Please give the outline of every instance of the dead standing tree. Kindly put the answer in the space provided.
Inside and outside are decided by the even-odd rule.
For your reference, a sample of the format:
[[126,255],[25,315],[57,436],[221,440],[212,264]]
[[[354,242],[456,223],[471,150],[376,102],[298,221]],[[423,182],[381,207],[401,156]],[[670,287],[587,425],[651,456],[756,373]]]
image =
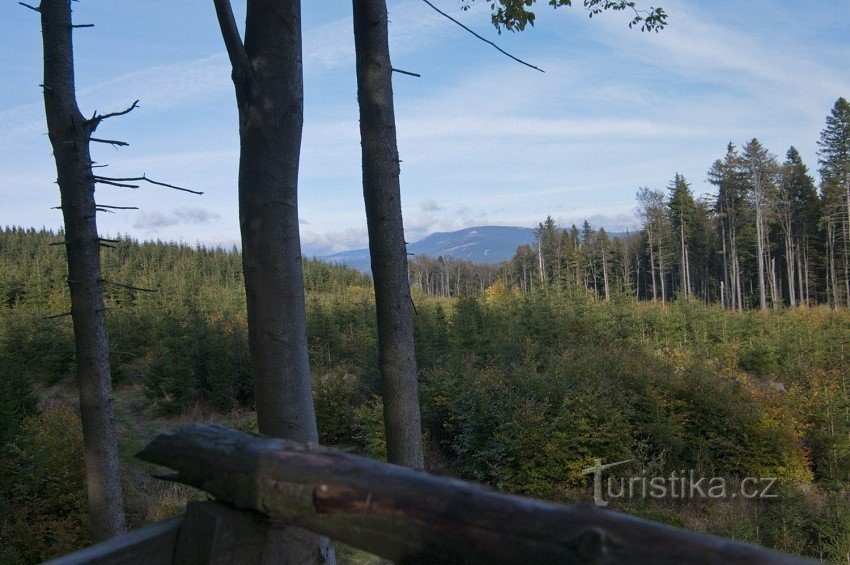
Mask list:
[[70,315],[73,321],[78,386],[91,526],[94,539],[104,540],[126,531],[121,486],[109,354],[102,289],[104,284],[114,284],[137,290],[148,290],[106,280],[101,275],[100,247],[112,247],[111,242],[98,236],[96,213],[124,207],[100,205],[95,202],[95,183],[134,188],[138,186],[126,184],[126,180],[137,180],[190,192],[200,193],[149,179],[145,176],[128,179],[94,176],[90,148],[91,141],[126,147],[126,142],[92,137],[97,127],[106,119],[124,115],[138,107],[138,101],[122,111],[84,118],[76,102],[72,33],[75,28],[94,27],[90,24],[72,24],[70,0],[43,0],[38,7],[20,3],[40,14],[44,54],[44,73],[43,92],[48,132],[55,159],[66,238],[61,244],[66,248],[71,306]]
[[95,539],[103,540],[125,532],[126,528],[121,490],[108,345],[106,332],[100,263],[100,243],[96,222],[95,184],[89,147],[92,133],[103,118],[85,119],[78,108],[75,91],[70,0],[43,0],[36,10],[40,12],[44,53],[44,100],[49,135],[56,163],[65,230],[72,318],[74,330],[81,419],[84,438],[85,461],[92,530]]
[[[296,0],[248,0],[244,44],[241,40],[229,0],[213,0],[231,66],[239,116],[240,156],[238,184],[240,225],[252,371],[259,429],[262,434],[308,443],[319,443],[311,387],[306,330],[305,296],[302,269],[297,201],[297,188],[303,120],[303,82],[300,2]],[[297,528],[281,529],[283,558],[295,562],[334,560],[333,548],[328,539]]]

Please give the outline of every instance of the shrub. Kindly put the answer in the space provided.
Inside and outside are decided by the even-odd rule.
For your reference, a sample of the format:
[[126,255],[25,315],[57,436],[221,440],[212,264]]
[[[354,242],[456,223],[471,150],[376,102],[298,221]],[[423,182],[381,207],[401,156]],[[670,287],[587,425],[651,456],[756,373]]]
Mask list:
[[6,549],[7,555],[24,562],[37,562],[74,551],[92,543],[89,537],[81,423],[75,414],[66,406],[60,405],[23,420],[19,433],[3,458],[0,492],[2,499],[2,546]]

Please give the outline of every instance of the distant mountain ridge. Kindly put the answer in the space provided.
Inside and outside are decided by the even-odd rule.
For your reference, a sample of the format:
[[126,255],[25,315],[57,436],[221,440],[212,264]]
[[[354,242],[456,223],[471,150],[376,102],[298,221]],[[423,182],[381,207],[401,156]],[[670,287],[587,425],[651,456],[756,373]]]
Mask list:
[[[470,262],[496,264],[513,258],[519,245],[535,245],[535,229],[515,226],[477,226],[454,231],[433,233],[416,242],[408,244],[408,253],[436,258],[449,256]],[[344,264],[365,272],[371,272],[369,249],[357,249],[337,253],[319,258],[334,263]],[[618,232],[608,232],[610,239],[626,234]]]
[[[514,226],[477,226],[449,232],[441,232],[433,233],[418,241],[408,244],[409,253],[431,257],[448,256],[477,263],[488,263],[495,264],[513,258],[519,245],[535,243],[534,229]],[[321,258],[335,263],[343,263],[363,271],[370,271],[370,258],[368,249],[356,249],[358,250],[344,251]]]

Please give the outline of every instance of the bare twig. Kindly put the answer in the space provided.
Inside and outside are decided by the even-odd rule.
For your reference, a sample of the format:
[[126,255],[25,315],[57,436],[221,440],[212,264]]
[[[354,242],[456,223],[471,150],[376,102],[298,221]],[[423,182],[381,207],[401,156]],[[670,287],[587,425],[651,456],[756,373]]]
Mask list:
[[111,213],[115,214],[115,212],[111,210],[105,209],[98,207],[96,207],[96,211],[100,212]]
[[95,182],[97,183],[110,185],[125,188],[130,188],[134,189],[139,188],[140,185],[129,184],[116,182],[98,177],[94,177]]
[[416,77],[421,78],[421,74],[416,73],[403,70],[394,68],[391,68],[392,71],[398,73]]
[[544,70],[518,58],[504,50],[493,42],[483,37],[456,19],[438,8],[428,0],[421,0],[427,5],[440,14],[458,25],[477,38],[493,47],[506,56],[524,65],[545,74]]
[[90,137],[90,141],[95,142],[109,144],[116,148],[120,146],[129,146],[129,143],[123,141],[117,140],[113,140],[105,139]]
[[123,210],[137,210],[140,208],[133,206],[117,206],[109,205],[97,204],[97,207],[100,208],[114,209]]
[[120,243],[123,241],[116,239],[110,239],[102,238],[98,238],[98,241],[102,242],[115,243]]
[[18,2],[18,4],[25,7],[40,13],[41,12],[40,8],[32,6],[23,2]]
[[74,28],[91,28],[95,27],[95,24],[73,24],[69,27]]
[[93,131],[100,122],[106,119],[114,117],[122,116],[127,114],[138,107],[139,100],[135,100],[129,107],[124,110],[100,115],[95,111],[92,117],[88,122],[93,125]]
[[128,182],[147,182],[154,185],[161,186],[198,195],[203,195],[203,191],[197,191],[162,182],[153,180],[144,175],[137,177],[128,177],[122,178],[112,177],[94,176],[95,182],[133,188],[138,188],[138,185],[133,185],[121,184]]

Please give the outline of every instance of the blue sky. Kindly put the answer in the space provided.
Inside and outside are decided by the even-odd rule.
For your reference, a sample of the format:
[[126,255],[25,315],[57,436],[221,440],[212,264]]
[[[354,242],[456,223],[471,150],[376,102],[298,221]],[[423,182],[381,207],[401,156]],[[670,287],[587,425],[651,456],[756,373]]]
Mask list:
[[[421,73],[423,78],[394,76],[405,221],[410,242],[432,232],[483,224],[532,226],[550,214],[565,226],[586,219],[615,231],[634,225],[634,193],[639,186],[664,187],[677,171],[685,175],[697,194],[711,191],[704,174],[730,140],[740,144],[755,135],[780,156],[793,144],[816,170],[816,141],[826,114],[837,96],[850,97],[850,3],[835,1],[660,1],[670,15],[668,28],[657,35],[628,29],[625,14],[612,13],[589,19],[581,7],[553,10],[540,0],[536,27],[522,33],[498,35],[489,23],[486,1],[463,13],[457,0],[435,0],[436,4],[516,55],[547,70],[544,75],[510,61],[437,14],[419,0],[390,0],[391,50],[395,67]],[[138,206],[142,209],[98,217],[102,233],[229,245],[239,240],[236,201],[238,142],[234,95],[211,1],[163,1],[82,0],[74,3],[76,22],[97,24],[74,35],[78,91],[82,112],[121,110],[138,97],[141,108],[125,118],[104,123],[98,133],[132,144],[120,150],[96,144],[93,157],[115,176],[147,175],[206,192],[202,197],[151,187],[132,190],[98,186],[98,200],[104,204]],[[366,245],[366,233],[360,179],[360,160],[350,0],[304,1],[305,124],[299,202],[304,253],[319,255]],[[37,14],[7,0],[0,10],[0,133],[0,224],[59,227],[58,193],[41,100],[41,46]],[[244,21],[244,2],[233,1],[239,23]]]

